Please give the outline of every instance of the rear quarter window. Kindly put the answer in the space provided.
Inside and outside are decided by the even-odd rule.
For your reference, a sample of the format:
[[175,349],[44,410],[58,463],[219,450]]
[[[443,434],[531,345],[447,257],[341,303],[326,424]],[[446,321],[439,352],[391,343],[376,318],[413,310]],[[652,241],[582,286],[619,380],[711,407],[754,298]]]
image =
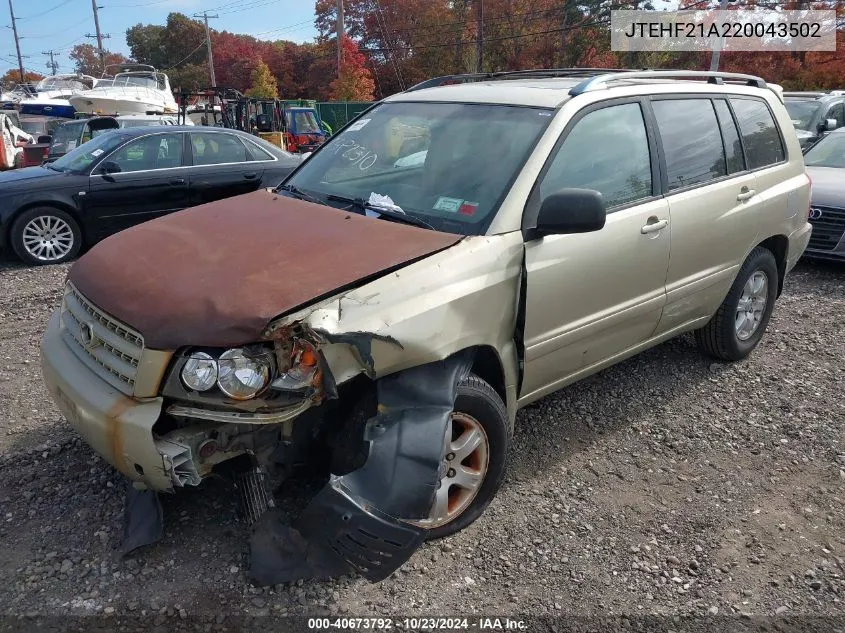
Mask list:
[[749,169],[756,169],[780,163],[785,160],[785,152],[779,132],[771,112],[765,102],[756,99],[742,98],[731,98],[730,102],[737,120],[743,141],[747,163]]

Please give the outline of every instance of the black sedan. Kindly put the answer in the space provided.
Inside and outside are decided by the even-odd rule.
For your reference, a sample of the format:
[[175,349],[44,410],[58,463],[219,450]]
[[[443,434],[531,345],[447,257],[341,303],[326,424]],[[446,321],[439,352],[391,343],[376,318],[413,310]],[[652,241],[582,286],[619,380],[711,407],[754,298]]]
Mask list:
[[60,263],[76,257],[80,250],[118,231],[170,212],[276,185],[301,162],[302,158],[286,152],[256,136],[230,129],[169,126],[132,128],[109,131],[82,145],[55,161],[41,166],[0,173],[0,246],[11,247],[23,261],[34,264]]

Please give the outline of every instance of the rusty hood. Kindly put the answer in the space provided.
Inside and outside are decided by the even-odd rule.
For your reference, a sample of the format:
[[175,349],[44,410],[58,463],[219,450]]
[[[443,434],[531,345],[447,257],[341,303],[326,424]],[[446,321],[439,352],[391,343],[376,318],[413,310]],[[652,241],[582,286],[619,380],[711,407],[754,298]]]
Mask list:
[[276,316],[451,246],[462,237],[377,219],[262,191],[199,206],[138,225],[100,242],[72,266],[68,277],[80,292],[101,309],[141,332],[148,348],[173,349],[183,346],[234,346],[257,341],[267,324]]

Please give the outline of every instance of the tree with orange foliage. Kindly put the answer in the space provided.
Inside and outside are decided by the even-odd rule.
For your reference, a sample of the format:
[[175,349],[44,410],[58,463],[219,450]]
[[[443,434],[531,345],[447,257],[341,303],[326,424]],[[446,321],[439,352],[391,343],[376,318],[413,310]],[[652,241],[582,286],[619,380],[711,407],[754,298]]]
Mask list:
[[330,98],[339,101],[372,101],[374,97],[375,84],[371,73],[366,67],[366,58],[360,51],[357,44],[350,37],[344,36],[342,42],[342,59],[339,76],[330,85]]
[[[9,70],[0,77],[0,85],[6,86],[20,83],[20,74],[19,69],[15,68]],[[44,78],[44,76],[36,72],[30,71],[25,71],[25,82],[36,82]]]

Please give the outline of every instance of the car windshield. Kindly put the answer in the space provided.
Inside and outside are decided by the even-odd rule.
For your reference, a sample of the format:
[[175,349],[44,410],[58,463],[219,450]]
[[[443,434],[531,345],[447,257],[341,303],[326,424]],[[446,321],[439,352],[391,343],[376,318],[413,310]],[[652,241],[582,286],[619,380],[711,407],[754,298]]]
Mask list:
[[821,106],[820,102],[805,100],[786,100],[785,106],[795,127],[802,130],[809,130],[816,114],[819,110]]
[[163,120],[159,119],[124,119],[119,120],[120,128],[135,127],[156,126],[160,126],[165,124]]
[[308,196],[341,208],[350,206],[342,201],[332,200],[331,196],[378,201],[398,206],[401,210],[441,231],[462,234],[483,234],[495,215],[506,193],[553,114],[550,109],[499,105],[451,103],[400,103],[380,104],[352,123],[309,158],[285,184]]
[[86,122],[81,120],[80,122],[68,123],[57,127],[53,133],[53,137],[50,150],[50,154],[61,154],[69,152],[77,147],[80,143],[80,137]]
[[88,142],[74,149],[60,158],[48,164],[47,167],[56,171],[79,173],[83,172],[102,156],[110,152],[123,142],[126,137],[112,130],[107,133],[100,135]]
[[812,147],[804,156],[805,166],[825,167],[845,168],[845,134],[833,134],[824,138]]
[[21,121],[18,126],[22,130],[31,135],[38,136],[46,133],[46,127],[44,123],[39,121]]

